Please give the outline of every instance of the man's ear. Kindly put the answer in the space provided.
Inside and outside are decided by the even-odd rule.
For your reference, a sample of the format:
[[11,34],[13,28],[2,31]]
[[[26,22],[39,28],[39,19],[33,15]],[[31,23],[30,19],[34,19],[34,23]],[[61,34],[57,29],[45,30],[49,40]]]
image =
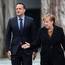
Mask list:
[[26,12],[26,9],[24,9],[24,12]]

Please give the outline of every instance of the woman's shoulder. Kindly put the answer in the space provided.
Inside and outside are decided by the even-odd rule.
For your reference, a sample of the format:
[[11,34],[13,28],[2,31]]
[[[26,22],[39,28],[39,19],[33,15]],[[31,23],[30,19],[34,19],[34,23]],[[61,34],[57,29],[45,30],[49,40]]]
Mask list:
[[58,31],[63,31],[63,28],[59,26],[55,26],[55,29]]

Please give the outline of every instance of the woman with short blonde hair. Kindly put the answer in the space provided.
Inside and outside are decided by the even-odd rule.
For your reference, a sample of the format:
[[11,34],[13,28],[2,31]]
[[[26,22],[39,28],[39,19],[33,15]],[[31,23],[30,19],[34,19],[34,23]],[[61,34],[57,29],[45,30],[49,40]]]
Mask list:
[[44,27],[39,30],[36,40],[34,42],[34,46],[37,47],[41,47],[41,54],[40,52],[41,56],[41,65],[65,65],[64,53],[61,47],[61,43],[65,51],[65,40],[64,33],[62,28],[55,25],[55,16],[51,14],[52,15],[47,14],[49,15],[46,15],[43,17]]

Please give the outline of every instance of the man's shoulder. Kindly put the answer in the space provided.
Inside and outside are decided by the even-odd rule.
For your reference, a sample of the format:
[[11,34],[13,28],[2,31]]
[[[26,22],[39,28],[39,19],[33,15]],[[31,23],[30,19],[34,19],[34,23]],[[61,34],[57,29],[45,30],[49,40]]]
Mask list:
[[24,16],[28,19],[33,20],[33,17],[28,16]]
[[12,20],[17,18],[15,15],[14,17],[10,17],[9,20]]
[[16,18],[17,18],[15,15],[14,17],[10,17],[8,21],[9,24],[12,24],[15,20],[16,22]]

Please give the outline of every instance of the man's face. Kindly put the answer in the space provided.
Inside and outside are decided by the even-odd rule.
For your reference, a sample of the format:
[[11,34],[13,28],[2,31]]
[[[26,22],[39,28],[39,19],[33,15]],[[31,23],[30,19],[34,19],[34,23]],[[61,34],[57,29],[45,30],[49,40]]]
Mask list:
[[44,26],[48,29],[50,29],[53,25],[53,20],[52,22],[48,16],[44,21]]
[[25,12],[25,9],[22,4],[17,4],[16,7],[16,15],[19,16],[23,16]]

